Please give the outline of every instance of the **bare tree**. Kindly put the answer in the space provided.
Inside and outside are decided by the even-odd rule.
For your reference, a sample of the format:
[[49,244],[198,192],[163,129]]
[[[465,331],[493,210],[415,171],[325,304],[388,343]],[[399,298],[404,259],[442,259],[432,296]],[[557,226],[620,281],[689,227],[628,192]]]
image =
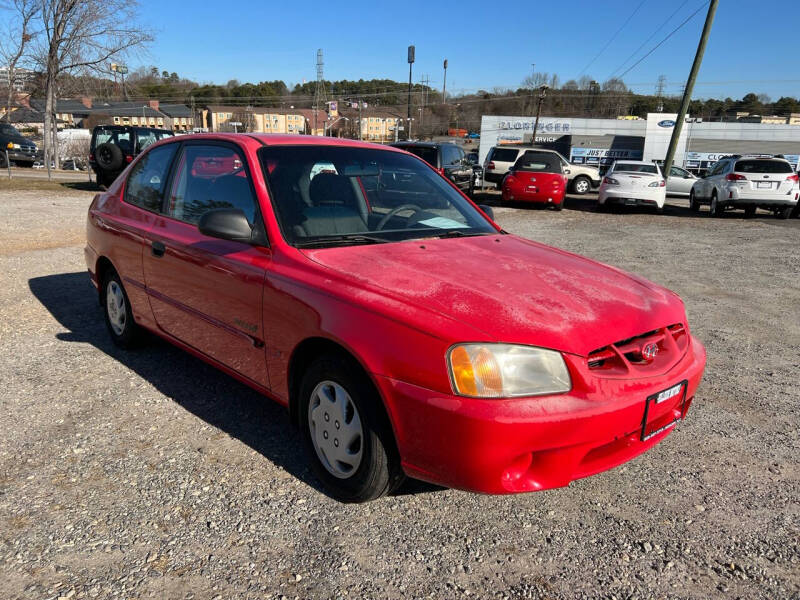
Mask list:
[[44,145],[45,163],[49,167],[51,159],[59,167],[59,160],[56,119],[55,115],[59,76],[66,73],[94,71],[107,72],[109,60],[118,58],[150,41],[151,36],[135,25],[139,7],[135,0],[40,0],[43,29],[43,38],[39,55],[45,75]]
[[34,22],[39,12],[40,8],[38,0],[13,0],[6,8],[12,14],[5,31],[0,32],[0,58],[5,64],[7,71],[7,99],[6,106],[9,122],[11,109],[15,94],[15,83],[18,67],[25,59],[30,48],[30,44],[36,34],[34,30]]
[[[237,127],[237,131],[244,133],[254,132],[256,127],[256,122],[252,107],[248,106],[249,107],[244,107],[240,110],[233,113],[231,121],[241,123]],[[234,130],[232,126],[230,130]]]

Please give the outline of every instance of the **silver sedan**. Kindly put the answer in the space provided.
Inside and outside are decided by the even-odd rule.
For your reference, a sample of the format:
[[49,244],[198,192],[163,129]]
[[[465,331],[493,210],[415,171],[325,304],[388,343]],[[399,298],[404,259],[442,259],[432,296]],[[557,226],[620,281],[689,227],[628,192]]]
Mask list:
[[698,178],[688,171],[680,167],[672,166],[667,180],[666,191],[667,195],[672,196],[677,196],[688,197],[694,183]]

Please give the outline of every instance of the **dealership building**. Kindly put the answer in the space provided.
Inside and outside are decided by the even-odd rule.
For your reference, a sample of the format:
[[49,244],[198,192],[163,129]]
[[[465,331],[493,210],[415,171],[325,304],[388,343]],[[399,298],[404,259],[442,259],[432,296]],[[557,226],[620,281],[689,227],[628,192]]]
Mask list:
[[[556,150],[574,163],[604,167],[619,159],[644,160],[664,160],[677,114],[649,113],[646,119],[633,120],[540,117],[534,145]],[[800,161],[800,126],[776,124],[735,122],[704,122],[699,119],[687,118],[680,136],[674,163],[697,173],[704,171],[721,157],[733,154],[783,154],[796,170]],[[525,116],[482,116],[479,157],[482,164],[491,147],[498,145],[534,143],[532,139],[535,117]]]

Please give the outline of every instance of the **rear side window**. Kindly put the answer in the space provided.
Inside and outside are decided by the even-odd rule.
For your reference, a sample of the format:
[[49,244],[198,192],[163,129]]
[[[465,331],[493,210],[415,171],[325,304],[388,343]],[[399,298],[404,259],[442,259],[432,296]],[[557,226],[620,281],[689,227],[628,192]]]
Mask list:
[[150,211],[159,211],[162,204],[167,179],[171,163],[177,148],[177,144],[169,144],[152,150],[143,155],[139,161],[134,165],[128,178],[125,193],[125,201],[129,203]]
[[243,159],[235,149],[226,146],[204,145],[187,145],[179,158],[166,213],[176,219],[196,225],[204,213],[212,209],[225,208],[238,208],[242,210],[250,223],[255,224],[256,205],[249,178]]
[[455,165],[461,162],[461,154],[460,149],[454,146],[442,146],[442,166],[448,166]]
[[749,173],[780,174],[793,172],[791,166],[788,162],[777,160],[754,160],[741,160],[737,161],[734,171],[738,172]]
[[437,167],[438,159],[437,161],[438,149],[434,147],[420,146],[407,146],[402,148],[424,160],[434,167]]
[[491,161],[510,162],[515,162],[517,158],[518,154],[518,149],[510,148],[494,148],[490,158]]

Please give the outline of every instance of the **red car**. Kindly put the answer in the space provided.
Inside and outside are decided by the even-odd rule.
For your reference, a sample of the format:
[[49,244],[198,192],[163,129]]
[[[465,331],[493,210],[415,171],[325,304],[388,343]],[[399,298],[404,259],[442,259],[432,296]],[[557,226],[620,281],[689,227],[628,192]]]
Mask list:
[[627,461],[661,441],[688,412],[704,370],[705,350],[691,334],[682,301],[669,290],[611,267],[504,232],[452,184],[419,158],[400,150],[358,142],[307,136],[207,134],[181,136],[156,143],[136,159],[105,193],[97,195],[89,208],[85,256],[114,343],[131,347],[143,329],[159,335],[284,405],[301,432],[317,474],[336,499],[363,502],[394,490],[406,475],[448,486],[489,493],[523,492],[557,487]]
[[567,179],[563,172],[561,162],[555,154],[549,153],[526,152],[516,162],[505,177],[502,184],[502,199],[507,202],[528,202],[548,205],[559,211],[563,209],[563,203],[567,185]]

